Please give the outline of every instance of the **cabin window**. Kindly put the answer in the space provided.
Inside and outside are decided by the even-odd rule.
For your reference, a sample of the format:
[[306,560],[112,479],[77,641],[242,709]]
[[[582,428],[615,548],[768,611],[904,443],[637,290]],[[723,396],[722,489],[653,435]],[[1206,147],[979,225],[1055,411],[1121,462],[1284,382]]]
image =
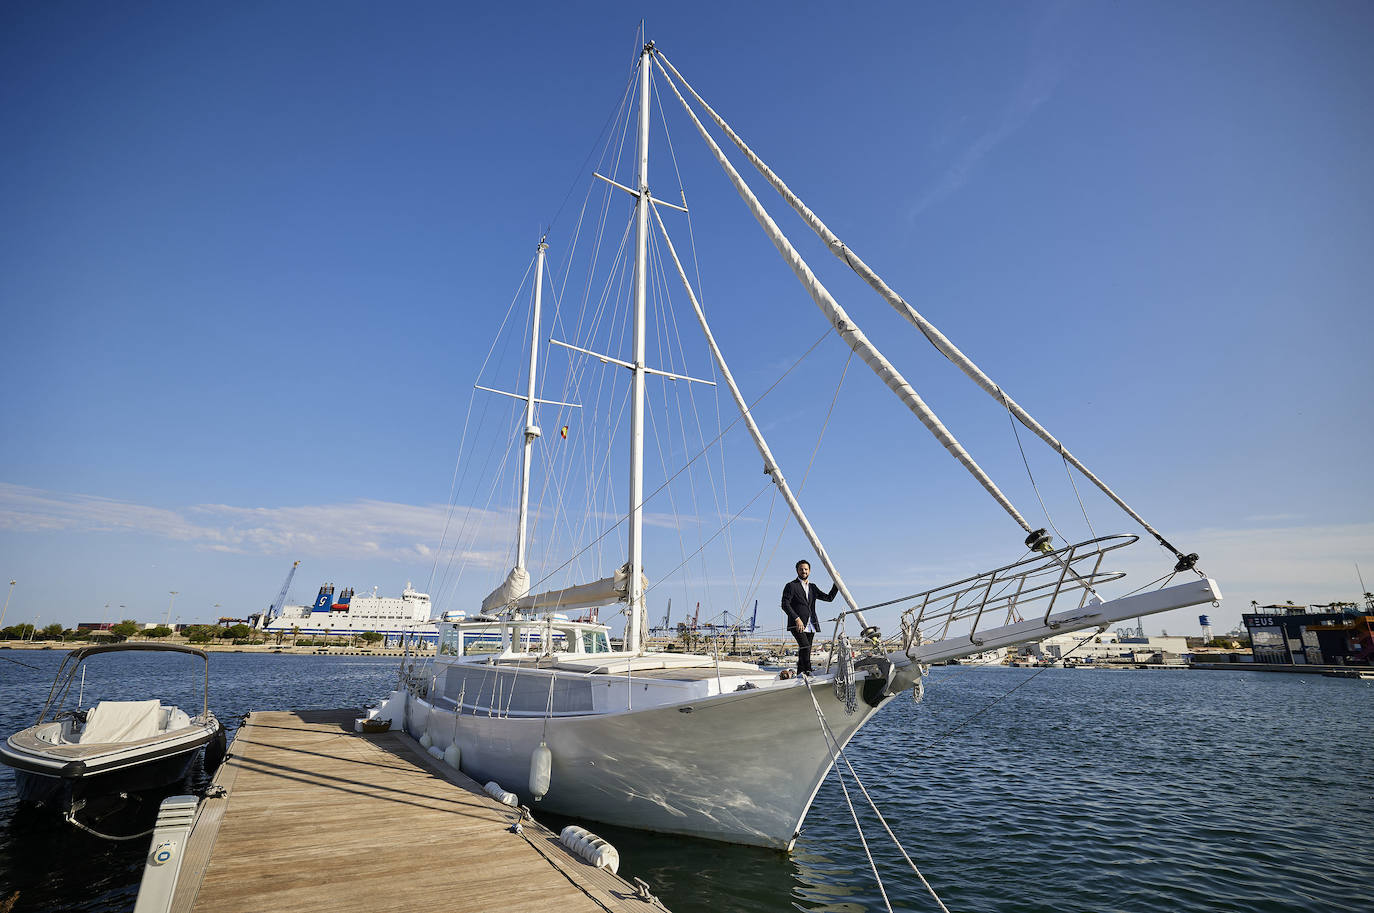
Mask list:
[[455,629],[450,628],[445,630],[441,640],[439,651],[440,655],[462,655],[461,647],[462,643],[461,636]]
[[470,631],[462,634],[462,655],[467,656],[497,653],[501,652],[501,633],[495,629],[487,631]]
[[606,632],[602,631],[583,631],[582,636],[583,652],[588,653],[597,653],[610,652],[610,648],[608,638]]
[[545,716],[551,709],[555,713],[585,713],[593,710],[592,683],[585,677],[554,676],[552,694],[549,680],[541,675],[485,665],[467,666],[459,664],[450,667],[443,684],[443,695],[456,702],[461,695],[465,706],[476,709],[494,710],[503,714]]

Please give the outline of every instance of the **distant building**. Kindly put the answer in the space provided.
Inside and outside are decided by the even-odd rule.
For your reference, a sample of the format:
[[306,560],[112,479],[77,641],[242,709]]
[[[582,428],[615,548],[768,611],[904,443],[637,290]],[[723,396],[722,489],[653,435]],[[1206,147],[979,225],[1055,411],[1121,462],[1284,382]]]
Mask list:
[[1025,652],[1041,660],[1057,661],[1066,658],[1095,662],[1111,661],[1122,662],[1180,662],[1189,652],[1186,636],[1141,637],[1123,636],[1117,632],[1104,632],[1100,634],[1093,628],[1081,631],[1053,636],[1025,648]]
[[1250,634],[1254,663],[1313,665],[1374,665],[1374,636],[1370,633],[1374,623],[1374,614],[1352,605],[1333,611],[1312,612],[1307,605],[1263,605],[1258,612],[1243,614],[1242,620]]

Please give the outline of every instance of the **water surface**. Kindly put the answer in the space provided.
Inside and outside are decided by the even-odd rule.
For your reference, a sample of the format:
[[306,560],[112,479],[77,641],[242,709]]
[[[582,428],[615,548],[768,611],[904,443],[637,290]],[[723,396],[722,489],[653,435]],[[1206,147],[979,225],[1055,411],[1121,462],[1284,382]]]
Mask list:
[[[1374,791],[1367,760],[1374,756],[1374,684],[1319,676],[1248,672],[1123,672],[952,667],[933,671],[922,704],[902,695],[858,735],[846,752],[895,834],[951,911],[993,913],[1143,911],[1351,911],[1371,909],[1367,856]],[[833,773],[821,790],[792,855],[595,826],[622,854],[622,875],[642,877],[675,913],[793,910],[842,913],[886,909],[840,784]],[[0,766],[0,900],[19,890],[15,911],[128,911],[134,904],[148,842],[108,844],[17,812],[12,771]],[[363,707],[393,686],[398,660],[388,658],[214,654],[211,660],[211,708],[232,730],[248,711]],[[62,653],[0,651],[37,669],[0,660],[0,734],[32,724]],[[847,776],[845,782],[894,910],[938,910]],[[87,682],[143,698],[165,677],[155,658],[138,654]],[[199,705],[199,682],[187,666],[173,692],[159,695],[186,708]]]

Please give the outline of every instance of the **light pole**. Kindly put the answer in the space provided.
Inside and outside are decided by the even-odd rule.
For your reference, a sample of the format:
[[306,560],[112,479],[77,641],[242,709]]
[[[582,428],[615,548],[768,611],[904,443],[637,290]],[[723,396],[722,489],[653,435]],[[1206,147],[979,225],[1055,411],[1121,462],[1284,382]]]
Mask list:
[[0,610],[0,630],[3,630],[4,626],[4,618],[7,613],[8,607],[16,581],[12,579],[9,584],[9,588],[3,610]]
[[165,620],[164,626],[170,625],[172,608],[175,598],[179,591],[169,591],[170,595],[169,606]]

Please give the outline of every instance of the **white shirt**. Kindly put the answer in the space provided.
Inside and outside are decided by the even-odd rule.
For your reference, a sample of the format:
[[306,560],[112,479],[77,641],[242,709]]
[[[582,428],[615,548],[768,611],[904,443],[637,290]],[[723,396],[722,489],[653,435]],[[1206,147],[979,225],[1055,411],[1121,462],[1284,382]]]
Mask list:
[[[817,632],[815,625],[812,622],[809,612],[804,619],[804,631]],[[795,581],[800,583],[809,603],[810,596],[809,592],[810,586],[809,580],[804,582],[799,576]]]

